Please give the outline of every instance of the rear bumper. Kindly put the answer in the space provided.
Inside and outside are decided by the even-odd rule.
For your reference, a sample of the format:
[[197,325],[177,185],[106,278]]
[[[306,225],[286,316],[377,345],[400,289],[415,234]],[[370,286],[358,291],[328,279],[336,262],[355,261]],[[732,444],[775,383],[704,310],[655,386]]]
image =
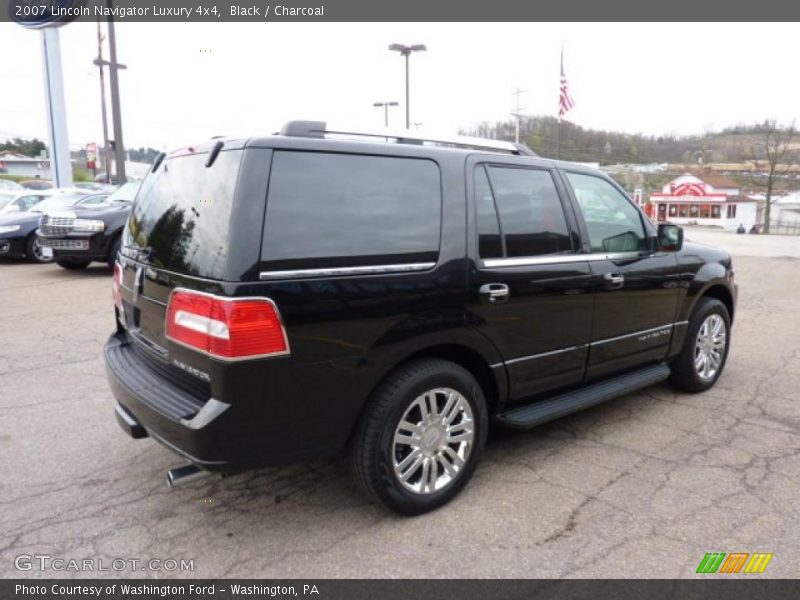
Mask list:
[[[119,403],[116,409],[116,417],[119,425],[126,433],[135,439],[150,437],[162,443],[194,464],[208,470],[225,470],[229,468],[230,459],[213,446],[213,434],[190,426],[193,417],[200,413],[209,398],[205,399],[180,387],[146,365],[123,334],[117,333],[110,338],[104,350],[108,379],[113,394]],[[205,425],[211,430],[214,423],[210,422]]]
[[187,375],[176,378],[172,367],[165,363],[159,366],[131,341],[124,331],[111,336],[105,346],[104,352],[109,385],[117,401],[116,418],[121,428],[133,438],[151,437],[200,468],[211,471],[236,471],[330,457],[341,449],[331,438],[322,444],[304,434],[304,421],[288,422],[270,408],[282,403],[276,396],[272,405],[260,394],[251,398],[241,397],[233,405],[212,398],[208,385]]

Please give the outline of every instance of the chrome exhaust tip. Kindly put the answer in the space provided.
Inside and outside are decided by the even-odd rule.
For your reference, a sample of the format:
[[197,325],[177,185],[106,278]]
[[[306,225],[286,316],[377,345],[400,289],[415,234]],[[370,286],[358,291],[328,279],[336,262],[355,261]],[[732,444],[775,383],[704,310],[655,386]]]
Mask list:
[[211,474],[210,472],[199,468],[193,464],[187,464],[182,466],[171,469],[167,472],[166,478],[168,487],[173,488],[205,477]]

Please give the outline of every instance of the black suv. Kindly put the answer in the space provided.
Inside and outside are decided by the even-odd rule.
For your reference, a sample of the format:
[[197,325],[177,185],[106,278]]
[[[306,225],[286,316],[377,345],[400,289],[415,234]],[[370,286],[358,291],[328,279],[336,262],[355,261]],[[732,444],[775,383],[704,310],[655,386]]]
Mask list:
[[119,423],[133,438],[151,436],[190,462],[167,475],[171,485],[212,471],[225,472],[333,456],[346,449],[354,479],[368,493],[402,514],[418,514],[447,502],[468,482],[483,451],[489,420],[522,430],[667,379],[680,389],[696,393],[714,386],[726,362],[736,298],[732,261],[725,252],[683,242],[682,230],[669,223],[655,228],[618,185],[603,174],[583,166],[537,158],[526,148],[505,142],[472,138],[428,139],[407,133],[348,136],[317,122],[291,122],[278,135],[242,140],[219,140],[159,157],[143,183],[126,226],[114,277],[117,329],[104,350]]

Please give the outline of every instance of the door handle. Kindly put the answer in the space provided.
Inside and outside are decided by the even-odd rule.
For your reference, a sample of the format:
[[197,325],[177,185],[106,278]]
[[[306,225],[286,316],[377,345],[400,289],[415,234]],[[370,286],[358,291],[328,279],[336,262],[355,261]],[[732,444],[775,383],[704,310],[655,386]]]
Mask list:
[[485,284],[480,287],[479,292],[482,296],[487,296],[490,303],[497,303],[502,302],[508,299],[510,293],[509,288],[506,284],[498,283],[492,283],[488,284]]
[[621,287],[624,285],[625,279],[624,275],[620,273],[606,273],[603,277],[610,287]]

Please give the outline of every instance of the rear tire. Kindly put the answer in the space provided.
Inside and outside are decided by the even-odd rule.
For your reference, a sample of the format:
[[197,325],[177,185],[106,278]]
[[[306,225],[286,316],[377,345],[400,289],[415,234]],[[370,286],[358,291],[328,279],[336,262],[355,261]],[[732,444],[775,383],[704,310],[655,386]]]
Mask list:
[[730,345],[730,317],[726,306],[720,301],[714,298],[704,297],[699,300],[690,319],[683,348],[671,365],[672,372],[668,381],[675,387],[683,391],[694,393],[702,392],[712,388],[721,375],[725,365]]
[[85,268],[89,266],[90,261],[78,261],[64,260],[60,260],[55,263],[60,267],[69,270],[80,270]]
[[456,496],[471,478],[484,447],[488,428],[487,406],[482,389],[473,376],[459,365],[440,359],[421,359],[401,366],[384,380],[365,406],[348,449],[350,471],[357,484],[369,495],[393,510],[405,515],[417,515],[434,509],[446,503]]
[[31,262],[39,264],[44,264],[53,262],[53,257],[47,258],[42,255],[42,248],[38,241],[36,234],[32,234],[27,238],[25,246],[26,258]]

